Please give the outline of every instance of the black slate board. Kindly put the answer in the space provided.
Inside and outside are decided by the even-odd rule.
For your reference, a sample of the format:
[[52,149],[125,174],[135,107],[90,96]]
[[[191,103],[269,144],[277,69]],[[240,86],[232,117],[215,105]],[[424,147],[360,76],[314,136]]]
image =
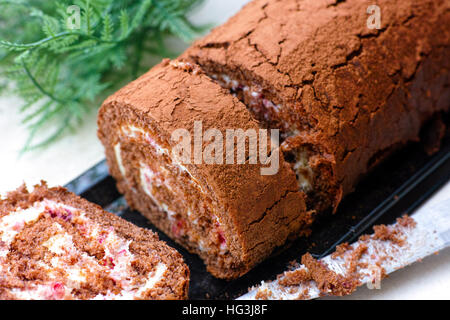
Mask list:
[[70,190],[139,226],[151,229],[159,234],[160,238],[182,254],[191,271],[190,299],[233,299],[247,292],[248,288],[265,280],[275,279],[276,275],[286,270],[289,261],[298,260],[304,253],[309,252],[319,258],[332,252],[337,244],[353,241],[363,233],[367,233],[374,224],[389,223],[406,213],[410,213],[450,179],[450,136],[444,139],[441,151],[433,156],[427,156],[420,144],[413,144],[396,153],[365,178],[359,185],[356,192],[346,197],[335,215],[323,214],[314,224],[311,237],[298,240],[286,247],[275,252],[273,256],[265,261],[241,278],[230,282],[213,278],[207,271],[203,263],[198,257],[189,253],[157,229],[138,213],[128,209],[125,202],[116,189],[114,179],[109,176],[107,164],[103,161],[70,183],[66,187]]

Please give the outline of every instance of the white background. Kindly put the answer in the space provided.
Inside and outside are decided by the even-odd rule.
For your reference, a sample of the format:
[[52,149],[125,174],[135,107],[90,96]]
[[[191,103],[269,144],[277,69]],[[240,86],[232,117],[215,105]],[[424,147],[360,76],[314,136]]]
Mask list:
[[[0,97],[0,194],[16,188],[24,181],[29,185],[37,183],[43,178],[51,185],[63,185],[75,178],[80,174],[103,159],[103,150],[96,136],[96,111],[89,116],[83,126],[71,135],[67,135],[44,150],[26,154],[19,157],[19,150],[24,144],[28,133],[20,123],[21,117],[17,111],[21,103],[20,99],[14,96]],[[361,288],[348,299],[450,299],[450,250],[446,250],[438,255],[430,257],[421,262],[397,272],[382,283],[382,290],[375,291]],[[197,23],[209,23],[220,24],[237,11],[247,0],[229,0],[225,1],[209,0],[190,18]],[[448,198],[450,194],[450,183],[436,195],[431,201],[436,202],[443,198]]]

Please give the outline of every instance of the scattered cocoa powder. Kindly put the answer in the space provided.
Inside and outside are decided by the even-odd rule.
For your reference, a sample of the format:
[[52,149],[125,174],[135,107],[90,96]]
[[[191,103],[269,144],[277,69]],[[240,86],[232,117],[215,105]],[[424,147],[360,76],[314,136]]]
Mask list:
[[299,300],[305,300],[309,299],[310,296],[309,291],[308,289],[304,289],[297,297],[296,299]]

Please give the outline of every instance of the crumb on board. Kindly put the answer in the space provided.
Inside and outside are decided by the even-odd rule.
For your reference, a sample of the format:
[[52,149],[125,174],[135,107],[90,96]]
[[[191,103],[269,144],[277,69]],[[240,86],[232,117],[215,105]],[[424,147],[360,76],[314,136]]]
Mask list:
[[[373,252],[368,249],[375,243],[387,243],[390,250],[398,250],[405,245],[407,238],[406,230],[416,228],[416,223],[414,219],[406,215],[402,217],[397,219],[397,223],[391,226],[379,225],[373,227],[374,234],[361,236],[358,241],[352,245],[345,243],[337,246],[336,250],[331,256],[332,259],[343,259],[344,264],[346,269],[344,274],[339,274],[330,269],[324,262],[315,259],[308,253],[303,256],[301,260],[302,265],[299,267],[296,261],[291,261],[289,270],[284,273],[277,276],[278,285],[282,291],[292,295],[299,292],[296,298],[302,300],[311,298],[310,289],[314,283],[320,292],[320,296],[332,295],[333,296],[342,296],[351,294],[362,284],[361,279],[368,276],[368,286],[372,288],[379,288],[381,280],[387,277],[387,273],[383,265],[384,262],[395,259],[385,250],[377,250]],[[270,288],[260,288],[255,297],[257,299],[266,298],[264,299],[276,298],[276,294],[273,293]]]

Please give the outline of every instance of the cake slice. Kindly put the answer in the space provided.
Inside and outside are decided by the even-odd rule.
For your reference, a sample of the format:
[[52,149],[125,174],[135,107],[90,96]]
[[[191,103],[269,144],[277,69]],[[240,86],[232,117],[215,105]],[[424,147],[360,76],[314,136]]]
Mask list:
[[[209,271],[216,277],[228,279],[239,277],[270,255],[275,248],[284,244],[287,239],[297,237],[306,231],[311,222],[311,214],[305,210],[304,195],[298,190],[295,175],[277,147],[269,141],[261,150],[263,139],[259,139],[259,156],[279,156],[278,170],[266,176],[262,171],[269,166],[258,160],[252,163],[249,143],[244,143],[244,158],[238,163],[238,145],[232,141],[231,156],[236,161],[232,164],[226,162],[223,153],[228,148],[225,142],[228,130],[261,133],[259,124],[241,102],[203,73],[197,66],[177,60],[173,61],[165,60],[140,78],[126,86],[106,100],[100,110],[98,118],[99,136],[105,148],[110,171],[117,181],[119,191],[125,194],[128,204],[139,211],[161,230],[192,252],[198,254],[205,262]],[[220,157],[223,162],[210,162],[205,157],[212,141],[206,138],[196,144],[196,125],[198,134],[206,136],[208,132],[223,136],[223,141],[213,153]],[[180,129],[189,134],[191,151],[190,157],[183,160],[175,154],[179,142],[172,134]],[[196,151],[203,152],[203,159],[194,159]],[[268,140],[272,134],[266,131]]]
[[[437,114],[450,111],[450,12],[447,0],[399,1],[381,0],[374,3],[358,0],[253,0],[226,23],[195,43],[182,57],[198,64],[209,76],[238,97],[265,127],[281,129],[284,141],[282,147],[297,176],[299,188],[308,194],[308,209],[321,211],[330,207],[336,209],[342,198],[354,189],[360,178],[391,153],[409,142],[419,140],[421,128]],[[381,22],[380,27],[373,23],[378,17]]]
[[157,236],[149,230],[141,229],[110,213],[103,211],[100,207],[80,198],[61,187],[49,189],[43,181],[30,194],[24,186],[8,194],[6,199],[0,199],[0,299],[38,300],[45,299],[98,299],[102,300],[119,299],[187,299],[189,279],[189,271],[180,254],[159,240]]

